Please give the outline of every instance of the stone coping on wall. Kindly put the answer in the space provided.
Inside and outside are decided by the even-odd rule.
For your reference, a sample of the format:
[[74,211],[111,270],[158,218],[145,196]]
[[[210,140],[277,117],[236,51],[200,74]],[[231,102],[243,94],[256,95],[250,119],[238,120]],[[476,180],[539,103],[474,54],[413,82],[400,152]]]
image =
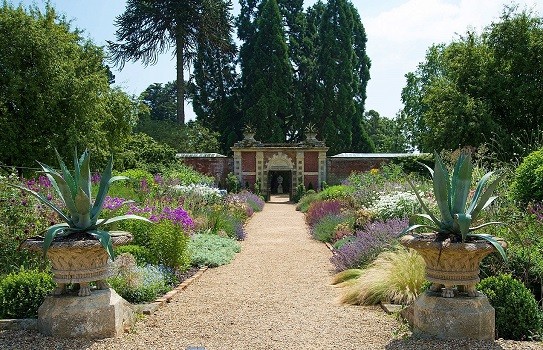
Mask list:
[[355,159],[372,158],[393,158],[412,157],[427,156],[431,154],[427,153],[341,153],[336,155],[328,157],[331,158],[351,158]]

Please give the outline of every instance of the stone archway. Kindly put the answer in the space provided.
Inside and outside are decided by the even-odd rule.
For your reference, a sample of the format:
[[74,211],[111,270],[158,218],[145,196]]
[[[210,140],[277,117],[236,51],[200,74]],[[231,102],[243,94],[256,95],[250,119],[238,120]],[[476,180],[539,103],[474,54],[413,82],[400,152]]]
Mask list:
[[265,182],[268,196],[272,194],[288,194],[291,198],[294,180],[294,163],[289,156],[282,152],[274,153],[265,164],[263,177]]

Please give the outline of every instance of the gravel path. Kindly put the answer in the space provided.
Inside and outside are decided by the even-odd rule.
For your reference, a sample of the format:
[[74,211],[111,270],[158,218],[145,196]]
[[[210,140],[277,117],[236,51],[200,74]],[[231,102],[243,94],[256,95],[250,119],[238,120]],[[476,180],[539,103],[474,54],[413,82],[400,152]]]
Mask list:
[[260,213],[256,213],[247,226],[247,239],[243,243],[242,251],[230,265],[208,270],[201,278],[173,298],[172,302],[144,320],[137,323],[132,332],[119,338],[98,341],[53,339],[42,336],[36,332],[22,331],[0,331],[0,349],[192,349],[205,350],[311,349],[543,349],[542,343],[501,341],[491,342],[457,341],[444,342],[413,339],[405,334],[406,328],[393,317],[385,314],[379,307],[340,306],[336,300],[338,292],[329,284],[333,271],[329,259],[331,254],[324,245],[311,239],[305,226],[303,214],[295,211],[294,205],[285,203],[285,198],[275,197]]

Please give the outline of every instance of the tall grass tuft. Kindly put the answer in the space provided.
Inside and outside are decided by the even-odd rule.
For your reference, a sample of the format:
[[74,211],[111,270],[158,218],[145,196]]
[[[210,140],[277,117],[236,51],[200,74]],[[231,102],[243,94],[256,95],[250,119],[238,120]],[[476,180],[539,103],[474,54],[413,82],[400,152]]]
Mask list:
[[340,302],[345,304],[364,305],[374,305],[383,301],[406,305],[412,303],[422,291],[425,282],[424,267],[424,261],[421,256],[412,250],[408,250],[399,246],[397,250],[384,252],[379,255],[374,262],[370,264],[368,268],[361,270],[360,275],[356,278],[343,279],[351,274],[356,275],[356,272],[349,272],[345,271],[337,275],[335,279],[338,281],[337,287],[341,289]]

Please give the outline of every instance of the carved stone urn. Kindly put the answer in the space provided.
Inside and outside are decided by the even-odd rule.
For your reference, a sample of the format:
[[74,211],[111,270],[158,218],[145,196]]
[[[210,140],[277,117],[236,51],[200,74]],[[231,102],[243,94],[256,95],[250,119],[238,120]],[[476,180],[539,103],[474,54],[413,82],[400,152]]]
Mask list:
[[[460,243],[440,242],[435,240],[435,234],[429,233],[418,235],[406,235],[401,238],[401,244],[406,247],[416,250],[424,259],[426,266],[425,270],[427,280],[433,283],[429,291],[436,292],[441,291],[441,297],[451,298],[460,293],[466,293],[468,297],[477,297],[476,284],[480,281],[479,274],[480,270],[479,266],[484,257],[496,251],[496,249],[489,243],[483,240],[465,243]],[[497,239],[501,246],[506,248],[507,244],[504,240]]]
[[[47,257],[50,261],[52,266],[53,278],[57,285],[52,295],[61,295],[66,293],[66,285],[70,283],[79,283],[79,289],[78,296],[89,296],[91,293],[89,283],[96,282],[97,289],[101,290],[109,288],[105,281],[111,274],[108,267],[109,257],[107,253],[98,240],[94,239],[86,239],[82,240],[54,240],[47,251]],[[111,231],[110,233],[113,246],[117,246],[129,243],[133,238],[130,233],[121,231]],[[32,251],[43,251],[43,239],[30,238],[23,242],[21,247]]]

